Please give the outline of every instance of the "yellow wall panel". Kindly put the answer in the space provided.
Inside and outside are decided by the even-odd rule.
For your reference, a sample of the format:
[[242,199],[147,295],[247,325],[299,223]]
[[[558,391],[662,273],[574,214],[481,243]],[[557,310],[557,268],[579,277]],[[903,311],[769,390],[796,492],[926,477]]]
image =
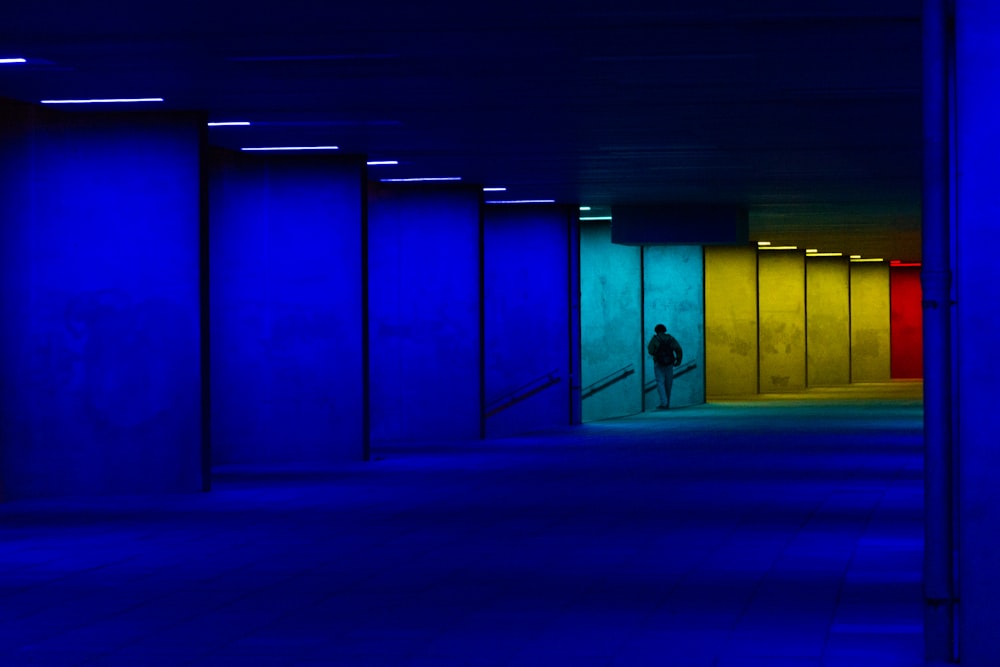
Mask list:
[[750,247],[707,246],[705,250],[705,337],[706,393],[708,397],[758,393],[757,249]]
[[850,384],[851,378],[851,333],[849,265],[845,258],[819,257],[806,259],[807,341],[807,379],[809,386],[825,386]]
[[850,268],[851,332],[851,382],[877,382],[888,381],[891,377],[890,332],[889,271],[885,263],[851,263]]
[[798,251],[760,251],[758,256],[759,318],[759,392],[764,393],[775,393],[804,390],[806,384],[805,258],[803,253]]

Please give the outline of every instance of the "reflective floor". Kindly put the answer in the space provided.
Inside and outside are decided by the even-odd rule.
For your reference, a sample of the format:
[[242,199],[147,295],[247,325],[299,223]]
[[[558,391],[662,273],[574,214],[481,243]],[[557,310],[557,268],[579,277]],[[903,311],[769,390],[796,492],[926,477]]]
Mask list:
[[920,566],[922,544],[920,383],[892,383],[714,403],[507,440],[378,446],[375,461],[320,469],[228,467],[217,470],[213,493],[170,497],[17,502],[0,505],[0,665],[76,666],[468,666],[877,667],[922,665]]

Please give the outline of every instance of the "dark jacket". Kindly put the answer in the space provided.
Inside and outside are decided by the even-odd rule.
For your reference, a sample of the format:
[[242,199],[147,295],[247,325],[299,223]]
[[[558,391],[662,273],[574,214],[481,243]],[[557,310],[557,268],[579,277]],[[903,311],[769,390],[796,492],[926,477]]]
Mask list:
[[652,337],[647,346],[647,350],[657,364],[671,366],[680,366],[683,354],[682,348],[674,337],[667,333],[657,333]]

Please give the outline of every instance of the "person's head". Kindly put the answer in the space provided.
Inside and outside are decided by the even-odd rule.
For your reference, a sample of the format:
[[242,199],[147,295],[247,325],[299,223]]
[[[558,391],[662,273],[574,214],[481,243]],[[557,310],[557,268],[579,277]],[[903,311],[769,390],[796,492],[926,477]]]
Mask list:
[[666,333],[667,329],[664,324],[657,324],[653,330],[657,333]]

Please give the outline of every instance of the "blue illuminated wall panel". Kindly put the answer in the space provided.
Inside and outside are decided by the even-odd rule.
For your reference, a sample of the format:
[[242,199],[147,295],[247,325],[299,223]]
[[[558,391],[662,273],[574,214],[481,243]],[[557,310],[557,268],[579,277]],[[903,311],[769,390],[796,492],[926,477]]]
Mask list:
[[759,367],[759,392],[764,393],[777,393],[800,391],[806,387],[806,357],[805,256],[801,251],[762,251],[758,255]]
[[677,339],[683,350],[683,363],[675,369],[670,405],[676,407],[705,403],[704,325],[705,321],[703,277],[704,273],[703,252],[701,246],[645,246],[644,251],[643,270],[645,331],[641,348],[646,369],[645,374],[646,387],[644,405],[646,410],[655,409],[659,400],[656,392],[652,359],[645,350],[645,343],[653,336],[655,324],[662,323],[667,327],[668,332]]
[[485,402],[486,436],[502,437],[570,423],[570,253],[570,213],[565,207],[552,206],[491,205],[484,209]]
[[195,491],[203,488],[202,385],[200,303],[200,237],[203,206],[201,159],[204,119],[200,114],[66,114],[35,110],[20,114],[12,140],[3,142],[2,154],[3,265],[0,269],[3,301],[2,353],[2,472],[6,498],[70,495]]
[[642,325],[642,288],[641,247],[612,244],[610,223],[586,223],[580,224],[580,265],[582,365],[582,405],[584,422],[636,414],[642,411],[642,371],[645,358]]
[[360,460],[365,454],[362,257],[364,167],[361,160],[318,155],[239,153],[221,150],[213,153],[211,180],[211,351],[213,463],[285,463]]
[[369,309],[370,315],[371,437],[373,441],[480,438],[482,410],[481,329],[480,191],[476,187],[411,184],[373,184],[369,191]]
[[[1000,410],[997,405],[997,384],[1000,373],[1000,355],[996,349],[1000,318],[996,294],[1000,273],[995,240],[1000,212],[1000,198],[997,194],[997,157],[1000,152],[1000,137],[997,120],[1000,115],[1000,91],[997,86],[997,73],[1000,69],[1000,4],[987,0],[960,0],[956,5],[955,101],[956,117],[956,219],[952,222],[956,247],[954,283],[956,334],[952,344],[957,348],[953,390],[956,397],[958,482],[956,503],[959,510],[958,586],[955,595],[959,603],[959,652],[962,665],[1000,665],[1000,644],[997,640],[997,628],[1000,621],[1000,567],[996,567],[1000,545],[1000,486],[997,482],[1000,454],[997,442],[1000,431]],[[926,351],[927,362],[946,351],[932,348]],[[923,297],[937,301],[940,297],[929,290]],[[943,303],[928,304],[928,319],[932,308],[943,308]],[[941,280],[941,276],[930,273],[924,280]],[[941,268],[928,266],[925,255],[925,272]]]

